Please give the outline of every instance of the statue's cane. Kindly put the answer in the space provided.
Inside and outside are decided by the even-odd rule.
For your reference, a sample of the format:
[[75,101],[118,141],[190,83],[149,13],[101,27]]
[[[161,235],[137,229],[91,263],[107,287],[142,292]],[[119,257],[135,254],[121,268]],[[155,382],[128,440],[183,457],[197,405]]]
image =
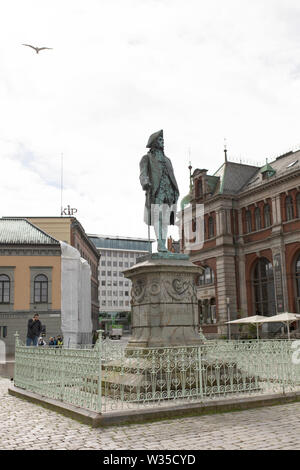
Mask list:
[[151,251],[150,238],[150,234],[151,216],[151,208],[150,191],[150,187],[146,193],[146,205],[148,209],[148,238],[149,250],[149,254]]

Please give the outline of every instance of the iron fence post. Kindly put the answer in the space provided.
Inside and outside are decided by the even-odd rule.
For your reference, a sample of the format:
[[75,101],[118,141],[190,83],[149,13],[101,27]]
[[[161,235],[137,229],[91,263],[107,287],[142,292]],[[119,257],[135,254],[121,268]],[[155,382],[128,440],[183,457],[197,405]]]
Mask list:
[[203,398],[203,390],[202,373],[202,350],[201,346],[198,346],[198,360],[199,378],[199,389],[200,397]]
[[102,407],[102,334],[105,330],[97,330],[98,336],[97,343],[98,353],[97,357],[98,365],[98,378],[97,382],[98,386],[97,395],[97,412],[101,413]]

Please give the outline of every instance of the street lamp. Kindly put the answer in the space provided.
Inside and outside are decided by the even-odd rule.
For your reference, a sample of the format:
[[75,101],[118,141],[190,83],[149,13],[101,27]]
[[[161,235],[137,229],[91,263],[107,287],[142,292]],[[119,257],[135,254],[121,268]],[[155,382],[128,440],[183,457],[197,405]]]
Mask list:
[[[230,302],[230,298],[228,297],[226,298],[227,310],[227,322],[230,322],[230,308],[229,306]],[[228,328],[227,329],[227,337],[230,341],[231,339],[231,332],[230,323],[227,323]]]

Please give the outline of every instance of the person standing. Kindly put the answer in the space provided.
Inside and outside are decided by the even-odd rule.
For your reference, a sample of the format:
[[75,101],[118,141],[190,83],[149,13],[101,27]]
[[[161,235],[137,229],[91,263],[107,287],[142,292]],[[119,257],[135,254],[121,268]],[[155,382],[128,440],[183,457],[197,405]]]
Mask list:
[[38,343],[38,339],[41,333],[42,329],[42,325],[39,319],[39,314],[35,314],[33,318],[28,320],[28,325],[26,342],[26,346],[37,346]]

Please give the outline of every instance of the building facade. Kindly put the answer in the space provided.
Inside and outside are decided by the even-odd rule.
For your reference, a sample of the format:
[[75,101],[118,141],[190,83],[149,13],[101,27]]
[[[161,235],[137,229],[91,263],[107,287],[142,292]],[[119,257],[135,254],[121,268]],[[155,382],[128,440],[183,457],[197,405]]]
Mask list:
[[62,216],[64,217],[24,217],[30,222],[57,240],[60,240],[65,242],[77,249],[82,257],[89,263],[91,270],[91,306],[93,327],[93,331],[96,331],[99,327],[99,320],[98,322],[99,312],[98,285],[98,269],[100,256],[98,251],[90,240],[80,222],[74,217]]
[[60,327],[61,321],[61,252],[59,242],[30,223],[26,220],[16,219],[0,219],[0,340],[5,343],[6,353],[9,356],[14,354],[15,339],[14,334],[18,331],[23,342],[26,338],[28,319],[33,317],[35,313],[39,314],[42,325],[46,326],[46,336],[56,336],[61,333]]
[[[202,248],[190,251],[191,260],[205,268],[204,272],[197,280],[197,288],[199,320],[205,333],[209,336],[225,335],[227,328],[225,323],[228,319],[259,314],[268,316],[286,311],[300,313],[300,151],[286,153],[262,168],[254,166],[225,161],[214,175],[208,175],[207,170],[196,169],[191,176],[192,182],[189,200],[193,216],[192,223],[195,231],[199,230],[199,224],[204,223],[204,243]],[[196,204],[204,204],[204,220],[196,220]],[[183,240],[181,250],[185,249]]]
[[126,316],[131,310],[131,281],[125,278],[122,271],[134,265],[139,257],[144,255],[151,251],[152,239],[149,244],[148,239],[99,235],[94,235],[90,234],[89,237],[96,247],[99,252],[101,257],[99,265],[99,292],[100,316]]

